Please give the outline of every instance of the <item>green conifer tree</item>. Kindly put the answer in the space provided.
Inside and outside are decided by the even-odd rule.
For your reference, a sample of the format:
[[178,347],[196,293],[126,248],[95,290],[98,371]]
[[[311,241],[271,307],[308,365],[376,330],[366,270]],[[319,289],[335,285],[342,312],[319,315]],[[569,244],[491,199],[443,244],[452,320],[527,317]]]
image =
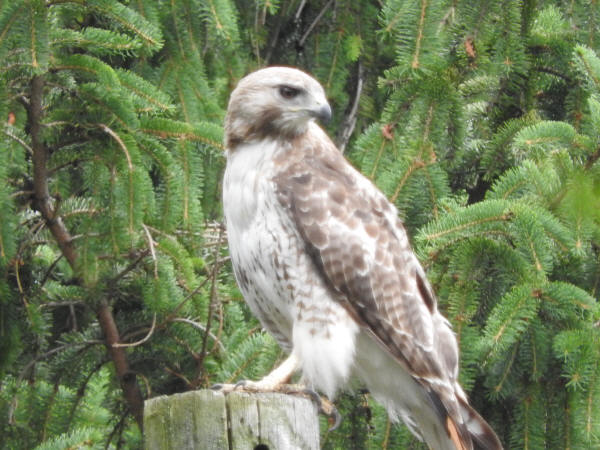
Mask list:
[[[335,113],[328,131],[354,164],[380,187],[397,206],[438,295],[441,309],[453,324],[461,348],[461,381],[475,407],[491,422],[507,448],[594,448],[600,445],[600,313],[598,306],[600,227],[600,7],[587,1],[337,0],[186,0],[173,2],[98,0],[0,0],[0,313],[0,445],[9,448],[139,448],[143,398],[263,376],[283,355],[246,308],[229,267],[220,209],[220,181],[223,167],[222,122],[229,93],[244,73],[267,64],[296,65],[314,74],[324,84]],[[323,419],[322,448],[425,448],[403,426],[390,424],[384,409],[358,388],[336,399],[344,418],[340,429],[329,433]]]
[[[61,448],[79,445],[139,448],[144,397],[205,386],[228,377],[254,377],[272,367],[278,349],[243,308],[231,275],[227,270],[222,227],[215,221],[219,216],[218,182],[221,170],[223,108],[233,74],[245,70],[235,55],[240,41],[233,5],[223,0],[212,7],[206,2],[176,2],[168,5],[150,1],[127,5],[116,0],[64,1],[23,0],[0,3],[0,48],[3,131],[1,158],[0,283],[1,382],[0,401],[2,441],[10,448]],[[228,54],[228,58],[211,60],[210,72],[205,65],[205,47]]]

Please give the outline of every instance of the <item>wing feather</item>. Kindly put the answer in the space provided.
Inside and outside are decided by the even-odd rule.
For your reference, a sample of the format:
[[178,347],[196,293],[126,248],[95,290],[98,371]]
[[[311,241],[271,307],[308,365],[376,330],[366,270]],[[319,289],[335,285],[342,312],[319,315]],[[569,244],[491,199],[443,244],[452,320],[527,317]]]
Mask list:
[[[404,228],[398,219],[396,210],[380,191],[349,164],[324,134],[305,138],[313,141],[294,143],[302,148],[303,157],[289,161],[274,179],[279,200],[284,208],[288,211],[321,275],[353,317],[417,378],[447,380],[448,371],[444,361],[457,360],[457,355],[437,355],[436,330],[437,322],[434,317],[437,313],[436,301],[422,268],[411,249]],[[455,346],[445,349],[456,353]]]

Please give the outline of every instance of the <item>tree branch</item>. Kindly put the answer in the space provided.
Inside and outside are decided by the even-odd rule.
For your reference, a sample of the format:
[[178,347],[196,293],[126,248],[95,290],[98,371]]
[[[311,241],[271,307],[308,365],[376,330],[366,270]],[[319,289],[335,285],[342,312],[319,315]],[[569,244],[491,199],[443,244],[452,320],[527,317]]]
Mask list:
[[301,38],[298,43],[298,47],[301,48],[304,46],[304,43],[313,30],[321,19],[329,7],[333,4],[333,0],[330,0],[322,9],[308,28],[304,34]]
[[[47,159],[48,161],[48,152],[42,138],[43,93],[44,87],[44,77],[36,74],[31,81],[30,103],[26,104],[31,141],[33,168],[34,206],[40,213],[64,256],[72,269],[76,274],[78,267],[76,250],[73,244],[73,239],[54,206],[49,193]],[[105,343],[110,357],[113,362],[127,403],[140,428],[143,428],[143,399],[134,373],[130,371],[124,348],[114,347],[113,344],[119,343],[119,333],[111,309],[107,302],[103,300],[95,313],[105,338]]]
[[97,311],[97,316],[105,337],[105,344],[110,357],[113,362],[126,400],[131,412],[136,420],[140,429],[143,430],[143,399],[137,382],[135,373],[130,370],[126,354],[123,348],[115,345],[119,343],[120,339],[118,330],[110,307],[106,301],[103,301]]
[[134,261],[133,261],[124,269],[110,280],[108,284],[109,286],[113,286],[128,273],[135,269],[138,264],[146,257],[150,254],[150,250],[146,249],[139,253]]
[[355,128],[356,124],[358,109],[364,83],[364,68],[359,59],[358,63],[356,87],[352,104],[341,125],[337,137],[337,145],[341,152],[343,153],[348,142]]
[[187,318],[182,318],[177,317],[169,320],[172,322],[176,322],[185,323],[197,328],[212,338],[215,343],[221,351],[225,351],[224,345],[220,342],[219,338],[215,335],[209,330],[208,330],[200,323]]
[[567,75],[560,72],[550,67],[546,67],[538,66],[539,67],[535,67],[535,70],[555,76],[562,79],[568,83],[572,83],[572,79]]
[[584,166],[584,170],[589,170],[596,162],[600,157],[600,145],[594,152],[593,154],[589,155],[586,162]]
[[[203,369],[203,362],[207,352],[208,337],[209,337],[211,325],[213,310],[218,300],[217,291],[218,278],[217,276],[222,262],[219,257],[220,245],[216,245],[214,252],[214,261],[215,259],[213,270],[211,277],[211,292],[206,324],[205,328],[206,332],[203,339],[201,351],[197,363],[198,371],[198,375],[195,381],[199,384]],[[218,240],[220,243],[223,236],[224,227],[219,228],[219,229],[219,235]]]
[[33,155],[33,175],[35,207],[42,215],[51,233],[55,239],[61,251],[73,269],[75,269],[77,256],[69,233],[60,217],[56,215],[49,193],[48,185],[47,152],[41,137],[41,122],[43,110],[43,97],[44,79],[40,74],[33,78],[31,85],[31,95],[28,113]]
[[135,342],[131,343],[117,343],[113,344],[113,347],[133,347],[138,346],[144,343],[148,340],[149,340],[153,333],[154,333],[156,326],[156,313],[154,313],[153,319],[151,327],[149,331],[144,338]]
[[20,138],[14,134],[12,134],[10,129],[7,125],[2,132],[8,137],[14,140],[22,146],[28,153],[32,154],[32,150],[30,146],[24,141]]
[[265,66],[269,65],[275,49],[279,40],[281,29],[284,19],[284,15],[282,11],[280,11],[277,17],[276,21],[275,26],[272,32],[272,37],[267,47],[263,61]]

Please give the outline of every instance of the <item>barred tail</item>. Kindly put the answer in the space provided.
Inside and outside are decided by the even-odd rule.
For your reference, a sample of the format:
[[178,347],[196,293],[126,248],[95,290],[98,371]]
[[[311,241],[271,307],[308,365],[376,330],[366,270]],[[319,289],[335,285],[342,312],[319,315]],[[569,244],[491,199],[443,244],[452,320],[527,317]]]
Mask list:
[[[460,413],[463,420],[463,424],[471,438],[472,444],[474,450],[502,450],[503,448],[501,443],[496,434],[487,422],[465,401],[459,398],[458,397]],[[457,446],[457,450],[462,447]]]
[[444,397],[428,389],[429,396],[439,417],[441,418],[444,425],[449,447],[453,446],[455,450],[503,450],[502,444],[496,434],[490,426],[468,403],[461,388],[459,394],[455,396],[453,400],[444,402]]

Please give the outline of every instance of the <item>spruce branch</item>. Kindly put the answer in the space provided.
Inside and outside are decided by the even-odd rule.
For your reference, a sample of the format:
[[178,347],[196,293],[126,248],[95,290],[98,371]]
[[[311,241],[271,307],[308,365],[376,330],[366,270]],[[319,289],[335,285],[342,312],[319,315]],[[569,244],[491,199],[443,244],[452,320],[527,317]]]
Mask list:
[[80,403],[84,396],[86,389],[92,378],[109,360],[103,360],[98,363],[86,376],[81,384],[78,388],[76,394],[76,398],[71,407],[69,414],[67,423],[71,424],[74,418],[77,409]]
[[600,157],[600,145],[587,159],[586,164],[585,162],[584,168],[586,171],[590,169],[596,162]]
[[[33,157],[34,206],[40,213],[65,258],[75,273],[77,273],[78,265],[78,256],[74,246],[72,237],[58,213],[49,194],[47,161],[48,157],[48,152],[42,138],[43,93],[44,89],[44,76],[37,75],[32,78],[30,100],[27,110]],[[134,373],[130,371],[126,354],[124,349],[112,346],[119,342],[119,333],[111,309],[106,300],[102,300],[96,314],[101,328],[104,334],[106,347],[113,362],[127,403],[141,430],[143,426],[143,399]]]
[[425,25],[426,13],[428,5],[426,1],[421,1],[421,10],[418,27],[418,31],[416,40],[415,44],[415,48],[411,65],[412,69],[418,69],[420,65],[420,56],[422,43],[424,39],[424,29]]
[[120,342],[119,332],[111,308],[104,299],[97,310],[97,317],[105,337],[105,344],[110,357],[114,365],[128,406],[140,429],[143,430],[143,413],[144,401],[134,372],[130,370],[127,356],[124,349],[114,345]]
[[31,96],[28,111],[28,115],[33,155],[33,176],[35,207],[41,214],[45,222],[56,241],[61,251],[73,269],[75,269],[77,257],[71,236],[60,216],[57,215],[50,197],[48,185],[47,152],[41,136],[41,125],[43,110],[43,99],[44,79],[42,75],[33,76],[31,84]]
[[61,345],[39,355],[34,358],[22,369],[17,378],[19,382],[23,380],[27,374],[39,361],[44,360],[55,354],[67,349],[79,346],[83,347],[83,351],[87,350],[90,346],[102,344],[102,341],[98,340],[87,340],[89,341],[75,342],[69,343]]
[[[202,344],[202,348],[197,363],[198,371],[198,375],[195,381],[198,382],[202,371],[204,359],[207,353],[207,349],[208,339],[210,331],[212,319],[212,314],[218,300],[217,295],[217,277],[222,261],[219,257],[220,245],[216,245],[214,252],[214,257],[215,261],[211,277],[211,289],[209,305],[206,324],[205,328],[206,332]],[[220,242],[223,238],[224,227],[222,225],[219,229],[218,241]]]
[[18,143],[30,154],[34,153],[33,152],[31,148],[24,140],[12,133],[11,132],[10,127],[6,126],[3,131],[4,134]]
[[562,79],[568,83],[571,84],[572,82],[572,78],[567,75],[559,71],[554,69],[551,67],[550,67],[539,66],[534,68],[539,72],[546,73],[557,77]]
[[122,414],[119,420],[115,425],[110,433],[107,438],[105,448],[109,448],[112,441],[117,433],[119,437],[118,442],[119,442],[125,428],[125,422],[128,414],[127,410],[126,412]]

